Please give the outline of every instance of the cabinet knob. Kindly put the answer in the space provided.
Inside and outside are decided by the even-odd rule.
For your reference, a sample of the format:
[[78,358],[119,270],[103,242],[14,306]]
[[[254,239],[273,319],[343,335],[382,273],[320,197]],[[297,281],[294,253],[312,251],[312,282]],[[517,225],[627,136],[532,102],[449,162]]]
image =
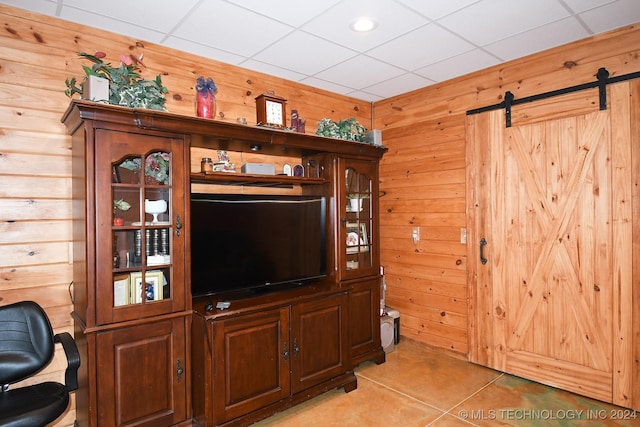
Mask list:
[[296,338],[294,338],[293,345],[294,358],[297,358],[297,356],[300,350],[299,346],[298,346]]
[[177,370],[176,368],[177,380],[179,384],[181,381],[182,376],[184,372],[183,367],[182,369],[182,364],[180,359],[178,359],[177,362]]
[[288,348],[286,344],[284,344],[284,348],[283,355],[284,360],[288,360],[289,352],[288,353]]

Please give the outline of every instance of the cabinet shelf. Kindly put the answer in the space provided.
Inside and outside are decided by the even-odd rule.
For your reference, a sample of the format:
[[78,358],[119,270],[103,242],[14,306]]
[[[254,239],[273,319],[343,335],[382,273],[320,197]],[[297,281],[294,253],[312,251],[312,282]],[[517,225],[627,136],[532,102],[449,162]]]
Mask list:
[[191,182],[196,183],[230,185],[239,185],[265,187],[292,187],[295,185],[319,185],[323,184],[327,181],[322,178],[296,177],[281,175],[271,175],[249,174],[222,172],[215,172],[211,173],[191,173]]

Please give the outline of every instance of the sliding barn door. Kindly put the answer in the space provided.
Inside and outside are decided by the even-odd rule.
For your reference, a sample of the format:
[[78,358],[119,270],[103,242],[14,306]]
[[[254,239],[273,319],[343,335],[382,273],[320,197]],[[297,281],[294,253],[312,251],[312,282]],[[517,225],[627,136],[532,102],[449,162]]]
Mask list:
[[634,287],[632,276],[632,194],[638,172],[632,169],[630,82],[608,86],[608,110],[598,111],[597,90],[514,107],[512,127],[506,128],[503,110],[468,116],[467,142],[470,310],[470,360],[492,368],[626,407],[632,407],[634,365],[632,332]]

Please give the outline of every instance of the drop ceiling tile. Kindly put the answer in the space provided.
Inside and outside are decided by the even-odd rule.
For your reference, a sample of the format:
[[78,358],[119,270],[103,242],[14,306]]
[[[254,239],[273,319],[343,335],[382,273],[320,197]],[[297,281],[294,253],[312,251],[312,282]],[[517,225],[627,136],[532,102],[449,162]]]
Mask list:
[[400,69],[366,56],[364,55],[359,55],[317,74],[315,77],[332,82],[350,87],[354,89],[358,89],[376,84],[382,81],[401,75],[405,72]]
[[206,44],[202,44],[175,37],[168,37],[163,44],[168,47],[186,52],[206,58],[214,59],[214,60],[230,64],[238,65],[247,58],[239,55],[212,47]]
[[473,45],[451,33],[434,24],[430,24],[422,27],[371,50],[366,54],[409,71],[428,65],[473,49]]
[[632,24],[640,21],[640,1],[636,0],[620,0],[582,13],[579,15],[594,33],[598,33]]
[[[355,91],[344,94],[347,95],[347,96],[365,101],[369,102],[373,102],[382,100],[383,98],[379,97],[379,96],[362,91]],[[370,125],[367,123],[363,123],[367,129]]]
[[245,68],[259,72],[293,81],[300,81],[305,78],[304,74],[299,73],[286,69],[274,65],[250,59],[243,62],[239,65]]
[[348,93],[353,91],[353,88],[348,87],[344,86],[324,80],[313,77],[307,77],[299,82],[316,88],[317,88],[329,91],[334,93],[346,95]]
[[[360,99],[404,93],[411,85],[406,81],[415,69],[414,75],[442,79],[449,78],[493,64],[492,55],[501,60],[508,60],[572,41],[585,35],[596,34],[640,22],[640,0],[329,0],[322,1],[264,0],[120,0],[105,2],[81,0],[0,0],[5,4],[150,42],[294,81],[301,81]],[[379,20],[378,30],[367,34],[354,34],[348,27],[354,17],[374,13]],[[428,38],[422,40],[415,35],[421,33]],[[445,31],[432,35],[438,27]],[[354,59],[359,53],[365,57]]]
[[615,0],[564,0],[565,2],[571,9],[574,13],[578,13],[582,12],[610,3],[617,1]]
[[52,16],[56,16],[57,1],[43,0],[2,0],[0,3],[22,9],[27,10],[45,15]]
[[415,71],[415,73],[436,82],[442,82],[460,76],[467,74],[476,70],[486,68],[500,63],[501,61],[488,53],[480,49],[476,49],[457,56],[425,67]]
[[[182,0],[178,2],[167,0],[124,0],[94,1],[88,2],[85,0],[63,0],[63,13],[71,13],[68,9],[77,9],[111,18],[116,21],[120,21],[156,31],[167,32],[174,28],[179,22],[193,7],[197,2],[197,0]],[[166,13],[168,9],[171,13]]]
[[396,0],[399,2],[413,9],[428,18],[434,20],[445,16],[476,2],[478,0],[458,0],[436,1],[412,0]]
[[292,31],[292,27],[283,24],[234,5],[218,0],[201,1],[198,6],[174,31],[173,35],[180,38],[206,44],[218,49],[249,57],[270,45]]
[[482,46],[566,17],[570,14],[557,0],[518,1],[508,0],[482,0],[474,4],[437,21],[442,25],[477,45]]
[[260,14],[274,19],[292,26],[297,27],[307,22],[319,14],[336,4],[342,0],[324,0],[321,2],[305,2],[302,6],[298,1],[286,0],[227,0],[228,2],[253,11]]
[[406,73],[401,75],[368,87],[362,88],[365,92],[377,95],[378,98],[383,99],[403,93],[409,92],[435,83],[434,80],[429,79],[413,73]]
[[300,31],[295,31],[252,57],[254,59],[266,63],[276,64],[280,67],[303,74],[312,75],[356,55],[353,51],[347,49],[307,33]]
[[[428,22],[426,19],[405,7],[400,6],[392,0],[351,0],[343,1],[303,26],[303,30],[343,46],[347,46],[361,53],[411,30]],[[364,16],[373,18],[379,23],[375,30],[364,33],[359,33],[351,30],[350,25],[353,19]]]
[[484,49],[495,55],[503,61],[519,58],[537,52],[590,36],[587,31],[575,18],[571,17],[548,24],[526,32],[499,41],[485,46]]
[[[129,23],[109,18],[109,17],[84,11],[76,8],[64,7],[59,17],[66,20],[74,22],[79,22],[83,25],[90,26],[95,28],[104,29],[114,33],[140,40],[156,43],[160,43],[164,37],[163,33]],[[109,56],[127,52],[106,52]],[[95,50],[100,50],[104,46],[95,46]]]

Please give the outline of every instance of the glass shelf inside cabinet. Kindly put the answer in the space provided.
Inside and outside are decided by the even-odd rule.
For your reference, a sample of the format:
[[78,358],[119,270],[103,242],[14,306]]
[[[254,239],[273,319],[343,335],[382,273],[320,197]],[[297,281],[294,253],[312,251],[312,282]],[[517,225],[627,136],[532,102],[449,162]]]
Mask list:
[[114,215],[112,231],[113,257],[113,283],[114,307],[151,303],[171,298],[170,283],[172,263],[171,242],[172,229],[171,214],[170,153],[158,151],[150,153],[145,156],[130,156],[113,165],[112,196],[114,203]]
[[367,175],[356,169],[348,166],[345,170],[345,209],[347,219],[345,232],[346,244],[346,270],[354,270],[371,268],[373,263],[372,252],[371,229],[373,222],[371,204],[371,198],[372,184],[370,179]]
[[369,232],[370,228],[370,222],[353,221],[355,222],[347,222],[346,227],[346,266],[347,270],[352,270],[368,268],[372,267],[372,256],[371,237]]

